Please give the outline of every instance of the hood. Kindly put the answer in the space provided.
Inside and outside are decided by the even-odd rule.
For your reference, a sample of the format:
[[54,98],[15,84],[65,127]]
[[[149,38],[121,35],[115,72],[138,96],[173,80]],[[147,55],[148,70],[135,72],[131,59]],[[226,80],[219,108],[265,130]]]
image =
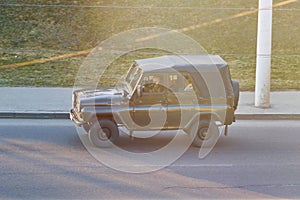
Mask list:
[[76,99],[76,102],[79,102],[81,106],[96,106],[115,105],[119,105],[121,101],[124,97],[124,90],[120,89],[113,88],[110,88],[106,89],[91,89],[74,91],[74,95]]

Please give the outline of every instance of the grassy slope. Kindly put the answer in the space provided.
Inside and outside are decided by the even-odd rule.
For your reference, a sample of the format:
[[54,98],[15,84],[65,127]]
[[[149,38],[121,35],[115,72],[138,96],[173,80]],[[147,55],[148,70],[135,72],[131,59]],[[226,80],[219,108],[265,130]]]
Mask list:
[[[252,0],[200,0],[181,0],[177,1],[169,0],[134,1],[130,0],[122,1],[112,0],[98,1],[94,0],[82,1],[57,0],[57,1],[20,0],[8,2],[13,3],[28,3],[86,5],[120,5],[131,6],[190,7],[185,9],[157,8],[153,9],[145,8],[141,9],[131,8],[126,9],[110,8],[49,7],[0,7],[0,48],[6,53],[0,53],[0,65],[53,56],[60,54],[48,50],[77,51],[95,47],[100,42],[117,33],[135,28],[146,27],[163,27],[171,29],[179,29],[211,21],[218,18],[225,18],[244,11],[236,9],[216,10],[207,8],[257,8],[257,2]],[[243,89],[254,89],[257,14],[252,14],[244,17],[225,21],[221,23],[211,25],[198,29],[183,32],[198,42],[211,54],[221,54],[231,67],[232,77],[239,80]],[[299,55],[300,49],[300,37],[298,33],[298,20],[300,16],[299,11],[275,10],[274,12],[272,72],[272,89],[300,89],[299,69],[300,59]],[[2,70],[0,74],[0,85],[5,86],[59,86],[68,87],[73,85],[78,69],[84,58],[79,57],[54,62],[19,68]],[[128,65],[137,55],[141,59],[142,55],[133,54],[116,61],[113,70],[115,81]],[[29,51],[14,53],[6,50],[46,50],[38,53]],[[295,2],[282,8],[300,8],[300,2]],[[113,80],[108,79],[106,84],[112,84]],[[282,1],[274,0],[274,4]],[[202,9],[189,9],[191,8],[204,8]],[[299,56],[286,56],[291,54]]]

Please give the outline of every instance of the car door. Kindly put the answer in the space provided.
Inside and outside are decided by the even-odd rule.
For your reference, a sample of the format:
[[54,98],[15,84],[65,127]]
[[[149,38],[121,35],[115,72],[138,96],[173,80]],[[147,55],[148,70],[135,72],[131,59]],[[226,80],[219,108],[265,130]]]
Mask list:
[[177,77],[177,83],[178,81],[177,87],[174,87],[174,89],[170,90],[167,95],[167,116],[168,128],[171,129],[176,129],[185,127],[191,120],[195,115],[197,112],[198,100],[197,95],[195,89],[194,91],[195,86],[194,82],[189,74],[183,74],[185,73],[181,74]]
[[167,125],[166,120],[167,122],[167,110],[166,93],[164,92],[144,92],[142,96],[138,97],[135,99],[133,107],[131,116],[135,125],[135,129],[147,130],[160,129],[158,130],[165,129]]
[[168,105],[167,108],[167,116],[168,128],[171,129],[176,129],[185,127],[190,121],[197,112],[196,110],[197,100],[195,93],[191,92],[186,92],[182,91],[184,92],[168,93],[167,98]]

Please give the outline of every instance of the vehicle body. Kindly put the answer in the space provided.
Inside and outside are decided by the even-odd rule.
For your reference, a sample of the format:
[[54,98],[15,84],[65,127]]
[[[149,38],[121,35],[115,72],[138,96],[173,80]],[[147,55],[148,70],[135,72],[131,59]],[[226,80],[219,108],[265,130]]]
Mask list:
[[[107,89],[90,89],[78,90],[73,92],[73,108],[71,109],[70,116],[72,120],[76,125],[81,126],[88,132],[90,141],[96,146],[101,147],[107,146],[116,141],[119,135],[118,126],[124,126],[131,132],[138,130],[176,130],[181,129],[195,137],[193,144],[199,147],[212,136],[207,135],[209,127],[217,131],[216,122],[227,127],[235,121],[234,113],[237,108],[239,96],[239,85],[237,81],[231,80],[229,68],[227,64],[220,56],[212,55],[200,55],[178,56],[173,55],[139,60],[134,61],[122,83],[118,87]],[[196,134],[191,134],[191,130],[194,124],[197,124]],[[214,142],[207,142],[208,146]]]

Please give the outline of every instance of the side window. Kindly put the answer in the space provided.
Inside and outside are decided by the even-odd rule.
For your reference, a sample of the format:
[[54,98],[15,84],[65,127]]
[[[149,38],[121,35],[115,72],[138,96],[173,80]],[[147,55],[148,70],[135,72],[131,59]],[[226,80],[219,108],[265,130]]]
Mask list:
[[143,92],[146,93],[158,93],[169,92],[173,93],[182,92],[194,92],[194,82],[190,74],[186,73],[182,74],[177,72],[178,73],[168,73],[162,74],[164,73],[148,74],[144,74],[143,78],[142,79]]
[[166,90],[164,76],[160,74],[150,74],[145,76],[144,75],[142,83],[143,87],[143,92],[148,93],[161,93],[165,91]]
[[183,91],[186,92],[194,92],[194,88],[195,88],[194,82],[191,76],[189,75],[191,74],[184,74],[184,87]]
[[178,74],[170,74],[168,77],[168,85],[169,89],[173,92],[178,92],[181,84],[180,83],[179,77]]
[[181,73],[179,72],[175,75],[171,75],[169,76],[170,84],[171,82],[170,88],[172,92],[167,94],[167,100],[169,105],[180,105],[178,104],[189,105],[193,104],[198,101],[195,99],[196,97],[194,90],[197,87],[194,87],[194,82],[190,74],[186,73]]
[[186,73],[180,74],[182,73],[178,73],[174,74],[170,74],[168,77],[168,85],[170,89],[173,93],[182,92],[194,92],[194,88],[195,88],[193,79],[192,78],[190,74]]

